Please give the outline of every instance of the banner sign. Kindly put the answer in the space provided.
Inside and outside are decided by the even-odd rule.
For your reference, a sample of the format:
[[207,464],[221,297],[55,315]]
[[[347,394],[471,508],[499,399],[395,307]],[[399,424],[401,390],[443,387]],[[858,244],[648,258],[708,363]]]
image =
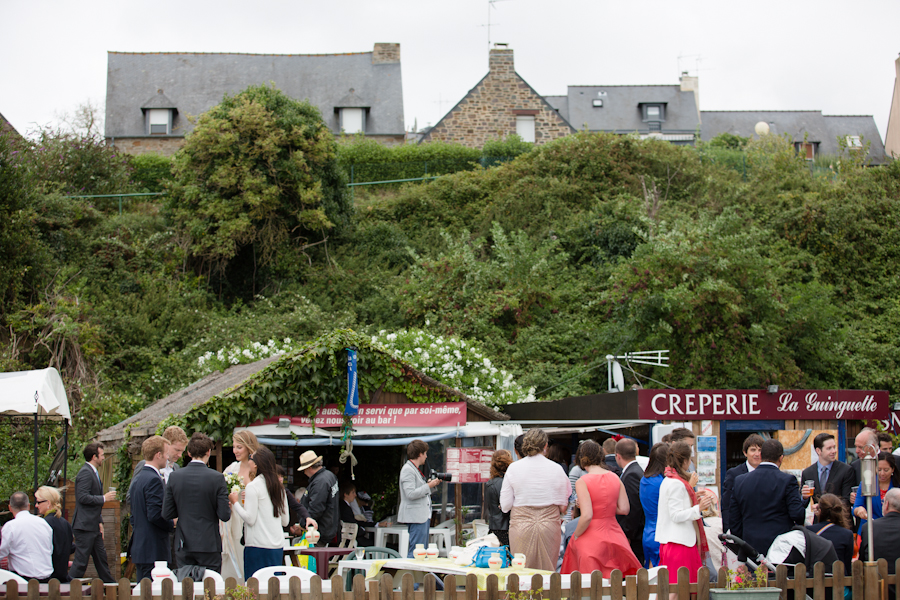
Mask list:
[[490,480],[490,466],[494,450],[489,448],[446,448],[446,454],[447,472],[452,474],[452,483],[482,483]]
[[885,419],[889,417],[889,395],[887,391],[833,390],[785,390],[772,394],[764,390],[638,390],[639,419],[684,421],[699,420],[761,420],[814,419],[818,420]]
[[348,390],[348,394],[345,406],[344,415],[353,416],[357,414],[359,409],[359,400],[357,382],[357,352],[349,347],[347,350],[348,355],[347,362]]
[[[381,427],[447,427],[464,426],[466,422],[466,402],[448,402],[446,403],[394,404],[359,405],[357,415],[350,417],[354,426]],[[333,404],[317,409],[315,427],[342,427],[343,417],[340,408]],[[307,417],[282,415],[265,419],[252,425],[278,424],[280,418],[289,418],[292,426],[311,427],[313,422]]]
[[[895,406],[889,413],[886,418],[876,420],[872,419],[868,420],[866,424],[867,426],[877,430],[883,430],[889,433],[896,435],[900,432],[900,413]],[[877,425],[881,425],[880,429]]]

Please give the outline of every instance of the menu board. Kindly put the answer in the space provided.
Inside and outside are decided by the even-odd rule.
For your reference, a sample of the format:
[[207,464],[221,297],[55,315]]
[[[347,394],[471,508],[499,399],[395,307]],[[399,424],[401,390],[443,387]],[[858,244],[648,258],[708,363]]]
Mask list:
[[453,476],[451,481],[455,483],[482,483],[490,480],[490,466],[494,450],[490,448],[447,448],[446,452],[447,470]]

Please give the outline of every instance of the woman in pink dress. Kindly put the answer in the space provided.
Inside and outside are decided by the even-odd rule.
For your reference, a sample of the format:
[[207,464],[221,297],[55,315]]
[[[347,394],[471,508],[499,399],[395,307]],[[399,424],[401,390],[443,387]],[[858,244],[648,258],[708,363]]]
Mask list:
[[624,486],[618,476],[604,467],[604,454],[599,444],[590,439],[581,445],[581,467],[588,472],[576,482],[576,492],[581,514],[575,531],[566,551],[560,572],[566,575],[575,571],[585,574],[598,570],[607,576],[616,568],[626,575],[635,575],[642,566],[631,549],[629,543],[615,516],[629,514],[630,507]]

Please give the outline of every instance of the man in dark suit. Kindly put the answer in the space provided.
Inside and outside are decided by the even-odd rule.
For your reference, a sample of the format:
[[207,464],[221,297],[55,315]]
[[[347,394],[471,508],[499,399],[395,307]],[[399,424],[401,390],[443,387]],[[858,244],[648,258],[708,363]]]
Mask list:
[[207,467],[213,443],[204,433],[195,432],[187,445],[187,452],[192,460],[188,465],[172,473],[166,486],[162,514],[163,519],[177,519],[175,540],[177,561],[179,568],[191,565],[197,565],[221,573],[221,557],[222,545],[219,530],[219,521],[230,521],[231,511],[224,475]]
[[622,471],[616,461],[615,452],[617,440],[613,438],[609,438],[603,442],[602,447],[605,455],[604,460],[606,468],[621,477]]
[[643,564],[644,560],[642,539],[645,521],[645,517],[640,499],[640,483],[643,476],[643,470],[636,461],[637,451],[637,445],[634,440],[625,438],[617,441],[615,452],[617,464],[622,469],[621,480],[625,488],[630,507],[629,513],[625,515],[617,515],[617,520],[622,528],[636,557]]
[[[874,557],[876,561],[882,558],[887,560],[889,573],[894,574],[896,561],[900,556],[900,488],[891,488],[885,495],[883,508],[884,512],[882,518],[876,519],[872,522],[874,542]],[[863,527],[862,532],[862,539],[859,556],[861,560],[868,560],[869,541],[868,536],[868,527]]]
[[765,440],[758,434],[755,433],[748,436],[743,442],[742,451],[746,458],[745,462],[728,470],[725,477],[722,490],[721,507],[723,527],[723,532],[728,532],[730,527],[729,514],[729,510],[736,478],[755,470],[761,461],[761,446]]
[[759,552],[766,553],[776,537],[792,529],[795,524],[802,524],[805,514],[796,478],[779,470],[783,459],[783,446],[778,440],[765,440],[761,448],[761,462],[753,472],[737,477],[735,484],[730,510],[730,524],[732,533],[747,542]]
[[[820,433],[814,439],[814,449],[818,456],[818,460],[802,471],[802,482],[813,481],[812,496],[814,503],[825,493],[831,493],[841,498],[849,509],[850,489],[855,485],[853,469],[848,465],[836,460],[837,448],[834,436],[829,433]],[[804,507],[808,505],[810,500],[807,496],[809,490],[805,484],[801,490]]]
[[142,443],[143,469],[132,479],[131,490],[131,498],[133,537],[131,558],[137,568],[137,581],[150,577],[155,561],[169,561],[170,549],[169,534],[174,528],[173,521],[162,518],[162,508],[164,497],[164,482],[160,470],[166,466],[167,442],[162,436],[151,436]]
[[110,571],[104,543],[104,535],[102,519],[102,509],[104,502],[115,499],[115,492],[111,491],[104,495],[98,469],[105,457],[104,447],[98,443],[91,443],[84,448],[83,455],[86,462],[78,472],[75,483],[76,506],[73,521],[75,541],[75,552],[73,562],[69,572],[69,579],[83,578],[88,562],[91,557],[99,577],[106,583],[115,583]]
[[[878,451],[878,443],[877,432],[870,428],[866,427],[855,437],[855,451],[858,459],[850,464],[854,474],[853,479],[853,486],[860,486],[861,478],[861,459],[867,456],[877,457]],[[851,506],[855,501],[855,494],[851,494],[850,500]]]

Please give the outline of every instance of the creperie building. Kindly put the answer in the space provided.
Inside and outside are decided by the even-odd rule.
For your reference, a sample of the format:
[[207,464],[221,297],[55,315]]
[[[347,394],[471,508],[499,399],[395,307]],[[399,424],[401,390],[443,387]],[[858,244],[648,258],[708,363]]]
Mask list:
[[813,439],[820,433],[829,432],[836,437],[839,459],[847,460],[847,448],[853,449],[853,439],[865,423],[891,419],[888,391],[840,390],[680,389],[646,389],[567,398],[554,401],[512,405],[504,408],[514,422],[525,428],[538,425],[556,435],[557,440],[576,449],[578,442],[588,438],[600,441],[613,434],[623,434],[637,439],[640,453],[646,456],[652,444],[674,427],[688,427],[697,437],[695,460],[700,463],[700,440],[704,442],[704,475],[708,486],[720,487],[725,471],[743,462],[742,444],[748,435],[755,433],[780,440],[785,448],[784,471],[800,471],[814,461]]

